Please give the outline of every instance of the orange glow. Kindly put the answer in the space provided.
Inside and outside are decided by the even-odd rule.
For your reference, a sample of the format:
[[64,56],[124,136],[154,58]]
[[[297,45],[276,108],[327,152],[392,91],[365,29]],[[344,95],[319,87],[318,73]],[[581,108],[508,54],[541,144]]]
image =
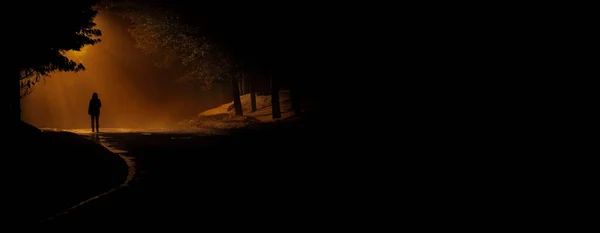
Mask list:
[[88,50],[93,46],[85,46],[78,51],[68,51],[64,53],[64,55],[73,60],[77,62],[83,63]]
[[224,100],[213,98],[221,88],[217,88],[211,93],[200,93],[195,89],[178,84],[174,81],[179,74],[171,70],[162,70],[153,66],[153,60],[134,47],[134,42],[127,29],[125,24],[122,20],[101,11],[95,21],[103,33],[102,42],[92,46],[86,47],[79,51],[68,52],[67,55],[73,59],[82,62],[86,67],[86,71],[63,73],[56,73],[38,84],[34,92],[22,99],[23,113],[23,120],[35,126],[42,128],[48,127],[55,128],[90,128],[90,119],[87,113],[87,106],[93,92],[97,92],[102,102],[100,121],[100,128],[106,127],[147,128],[168,128],[180,120],[193,116],[208,108],[218,105]]

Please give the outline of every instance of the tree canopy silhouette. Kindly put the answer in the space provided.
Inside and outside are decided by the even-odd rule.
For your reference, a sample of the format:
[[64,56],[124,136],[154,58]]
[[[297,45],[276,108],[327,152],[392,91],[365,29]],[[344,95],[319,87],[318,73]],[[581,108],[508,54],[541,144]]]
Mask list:
[[48,75],[55,71],[79,71],[85,69],[84,65],[68,58],[65,53],[70,50],[79,51],[82,47],[100,42],[101,31],[95,27],[94,19],[99,11],[95,7],[97,0],[80,0],[76,1],[41,1],[34,3],[27,1],[14,2],[15,15],[25,16],[21,19],[16,19],[7,32],[10,37],[9,41],[12,48],[9,52],[10,62],[10,74],[4,78],[3,86],[5,91],[11,93],[8,107],[11,118],[20,121],[20,99],[23,94],[22,88],[31,88],[40,78]]
[[237,115],[243,115],[242,110],[237,80],[242,72],[241,66],[234,61],[231,56],[221,48],[211,38],[207,38],[203,30],[198,25],[185,20],[171,8],[146,2],[132,1],[103,1],[102,6],[126,19],[132,22],[129,31],[136,42],[136,46],[144,52],[158,59],[157,66],[174,66],[182,71],[179,80],[191,83],[204,89],[210,89],[215,82],[228,81],[232,83],[234,103]]
[[[318,51],[315,41],[323,39],[325,33],[321,33],[325,21],[320,21],[312,11],[298,6],[290,7],[280,6],[273,9],[272,5],[265,3],[244,3],[238,2],[234,4],[216,1],[199,1],[185,0],[177,1],[155,0],[103,0],[103,5],[123,15],[131,21],[133,25],[131,32],[141,49],[160,58],[161,65],[175,62],[185,65],[182,80],[192,81],[204,87],[208,87],[217,80],[236,80],[242,73],[252,75],[256,79],[271,80],[272,96],[278,95],[280,85],[297,90],[313,85],[315,80],[307,77],[315,74],[310,72],[327,49]],[[234,106],[238,102],[236,82],[231,84],[234,97]],[[331,25],[327,25],[327,31]],[[274,113],[280,110],[274,109]]]
[[201,30],[195,26],[182,21],[169,10],[144,3],[140,3],[133,1],[118,1],[118,3],[112,3],[105,1],[103,5],[107,9],[130,21],[129,31],[136,42],[136,47],[157,59],[155,65],[161,67],[170,67],[175,66],[182,71],[179,80],[192,83],[204,89],[209,89],[214,82],[228,80],[232,73],[233,64],[227,55],[220,50],[214,43],[201,34]]

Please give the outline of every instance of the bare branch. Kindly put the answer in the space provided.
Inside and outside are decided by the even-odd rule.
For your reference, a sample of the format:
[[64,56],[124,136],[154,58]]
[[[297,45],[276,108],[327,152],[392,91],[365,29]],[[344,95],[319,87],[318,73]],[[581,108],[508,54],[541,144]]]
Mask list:
[[30,69],[23,70],[21,73],[21,98],[22,98],[32,93],[41,80],[45,81],[46,78],[50,77],[50,73],[42,73],[30,68]]

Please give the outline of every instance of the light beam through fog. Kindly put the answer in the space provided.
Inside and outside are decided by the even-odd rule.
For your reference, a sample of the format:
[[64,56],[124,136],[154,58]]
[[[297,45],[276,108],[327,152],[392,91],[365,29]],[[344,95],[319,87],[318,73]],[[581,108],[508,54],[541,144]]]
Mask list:
[[[82,128],[90,128],[90,118],[87,114],[88,104],[93,92],[97,92],[102,102],[100,121],[100,129],[105,128],[170,128],[178,121],[195,115],[208,108],[216,106],[221,103],[222,99],[209,98],[209,93],[203,94],[189,86],[183,86],[175,82],[177,74],[171,71],[154,67],[152,58],[146,56],[134,46],[134,41],[127,30],[125,21],[101,11],[95,21],[103,34],[101,42],[93,46],[85,47],[81,51],[69,53],[70,57],[81,62],[86,66],[86,70],[75,73],[55,73],[45,81],[41,81],[33,92],[22,99],[23,113],[23,120],[35,126],[42,128],[63,128],[67,129]],[[220,88],[214,88],[212,96],[223,96],[216,94]]]

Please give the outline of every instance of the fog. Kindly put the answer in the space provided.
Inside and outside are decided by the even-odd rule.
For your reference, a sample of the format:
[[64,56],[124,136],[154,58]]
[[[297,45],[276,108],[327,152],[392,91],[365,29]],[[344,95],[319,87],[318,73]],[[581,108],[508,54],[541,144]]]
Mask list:
[[191,117],[206,109],[222,104],[228,98],[217,85],[211,92],[201,92],[196,88],[176,82],[177,74],[173,70],[156,68],[151,57],[146,56],[134,46],[134,40],[130,37],[125,21],[101,11],[95,21],[103,32],[102,41],[96,45],[86,47],[79,52],[70,53],[68,57],[84,63],[86,71],[63,73],[56,73],[38,84],[33,92],[22,99],[23,120],[37,127],[66,128],[90,128],[90,118],[87,114],[87,109],[92,93],[97,92],[102,102],[100,121],[100,127],[131,128],[169,128],[182,119]]

